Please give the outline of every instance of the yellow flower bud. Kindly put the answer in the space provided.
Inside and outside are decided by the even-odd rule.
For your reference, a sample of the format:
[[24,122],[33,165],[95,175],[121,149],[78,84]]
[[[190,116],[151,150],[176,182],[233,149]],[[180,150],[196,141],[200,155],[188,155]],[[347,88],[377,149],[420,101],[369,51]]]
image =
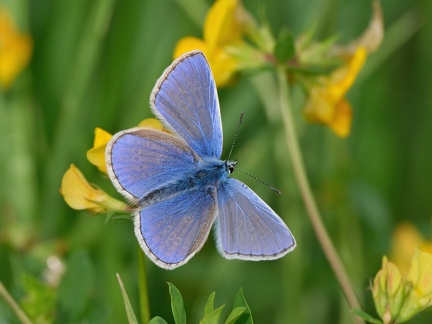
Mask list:
[[375,306],[377,312],[382,319],[384,323],[390,323],[398,318],[399,314],[410,291],[410,284],[403,279],[399,271],[395,265],[388,261],[386,257],[383,257],[382,267],[375,277],[372,289],[372,293]]
[[407,277],[403,277],[396,266],[384,257],[382,267],[375,277],[372,289],[373,298],[377,312],[383,321],[383,323],[402,323],[412,318],[413,316],[431,306],[432,306],[432,254],[426,253],[416,248],[413,255],[410,268]]

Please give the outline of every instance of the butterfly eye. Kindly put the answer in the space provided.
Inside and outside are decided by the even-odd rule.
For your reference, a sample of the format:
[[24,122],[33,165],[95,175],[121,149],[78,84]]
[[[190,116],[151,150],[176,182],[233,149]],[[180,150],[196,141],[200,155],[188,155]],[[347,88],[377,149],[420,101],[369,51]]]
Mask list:
[[234,161],[227,161],[226,164],[227,168],[229,172],[230,175],[234,170],[236,165],[237,165],[238,161],[236,160]]

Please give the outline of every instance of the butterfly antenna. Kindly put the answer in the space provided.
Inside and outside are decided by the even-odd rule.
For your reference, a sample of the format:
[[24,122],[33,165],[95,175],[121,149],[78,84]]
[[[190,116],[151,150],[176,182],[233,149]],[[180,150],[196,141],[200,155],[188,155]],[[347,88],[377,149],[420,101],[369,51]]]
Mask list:
[[239,171],[254,179],[265,186],[277,193],[280,194],[282,194],[281,191],[276,188],[272,186],[271,186],[263,181],[259,179],[253,175],[241,169],[240,169],[234,165],[233,167],[234,169]]
[[[235,170],[234,169],[239,171],[245,174],[254,179],[265,186],[279,194],[281,194],[281,191],[280,191],[274,187],[273,187],[261,180],[249,173],[243,170],[236,167],[237,163],[237,160],[229,166],[233,169],[231,171]],[[241,112],[239,122],[237,126],[237,127],[233,142],[231,146],[227,160],[228,161],[232,153],[234,146],[236,142],[240,127],[242,123],[244,115],[244,112]]]
[[227,160],[229,160],[230,157],[234,147],[235,143],[236,142],[240,127],[241,124],[243,119],[244,113],[245,112],[241,112],[239,122],[237,126],[237,127],[233,142],[231,146]]

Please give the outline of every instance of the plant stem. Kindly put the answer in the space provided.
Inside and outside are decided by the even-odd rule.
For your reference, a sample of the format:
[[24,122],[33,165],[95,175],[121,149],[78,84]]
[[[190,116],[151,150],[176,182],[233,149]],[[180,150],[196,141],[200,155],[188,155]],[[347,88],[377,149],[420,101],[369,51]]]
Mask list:
[[150,320],[150,313],[148,296],[147,279],[146,269],[145,265],[144,254],[139,245],[137,246],[138,260],[138,266],[139,296],[139,300],[141,319],[141,323],[148,323]]
[[15,314],[20,321],[25,324],[31,324],[32,322],[24,312],[13,298],[8,292],[0,280],[0,295],[9,307]]
[[[340,260],[327,232],[323,223],[309,184],[305,170],[303,160],[299,146],[290,105],[289,92],[286,76],[286,72],[283,66],[279,66],[277,72],[279,87],[280,112],[282,116],[287,144],[291,158],[296,180],[309,217],[319,242],[332,268],[351,309],[361,309],[355,293],[351,285],[343,265]],[[358,323],[363,322],[355,316],[354,320]]]

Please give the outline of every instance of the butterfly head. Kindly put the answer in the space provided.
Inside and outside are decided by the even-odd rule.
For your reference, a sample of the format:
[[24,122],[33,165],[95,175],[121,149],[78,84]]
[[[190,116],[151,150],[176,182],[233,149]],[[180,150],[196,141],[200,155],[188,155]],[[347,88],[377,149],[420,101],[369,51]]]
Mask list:
[[228,169],[230,175],[234,170],[236,165],[237,165],[238,161],[236,160],[234,161],[228,161],[224,162],[226,163],[227,170]]

